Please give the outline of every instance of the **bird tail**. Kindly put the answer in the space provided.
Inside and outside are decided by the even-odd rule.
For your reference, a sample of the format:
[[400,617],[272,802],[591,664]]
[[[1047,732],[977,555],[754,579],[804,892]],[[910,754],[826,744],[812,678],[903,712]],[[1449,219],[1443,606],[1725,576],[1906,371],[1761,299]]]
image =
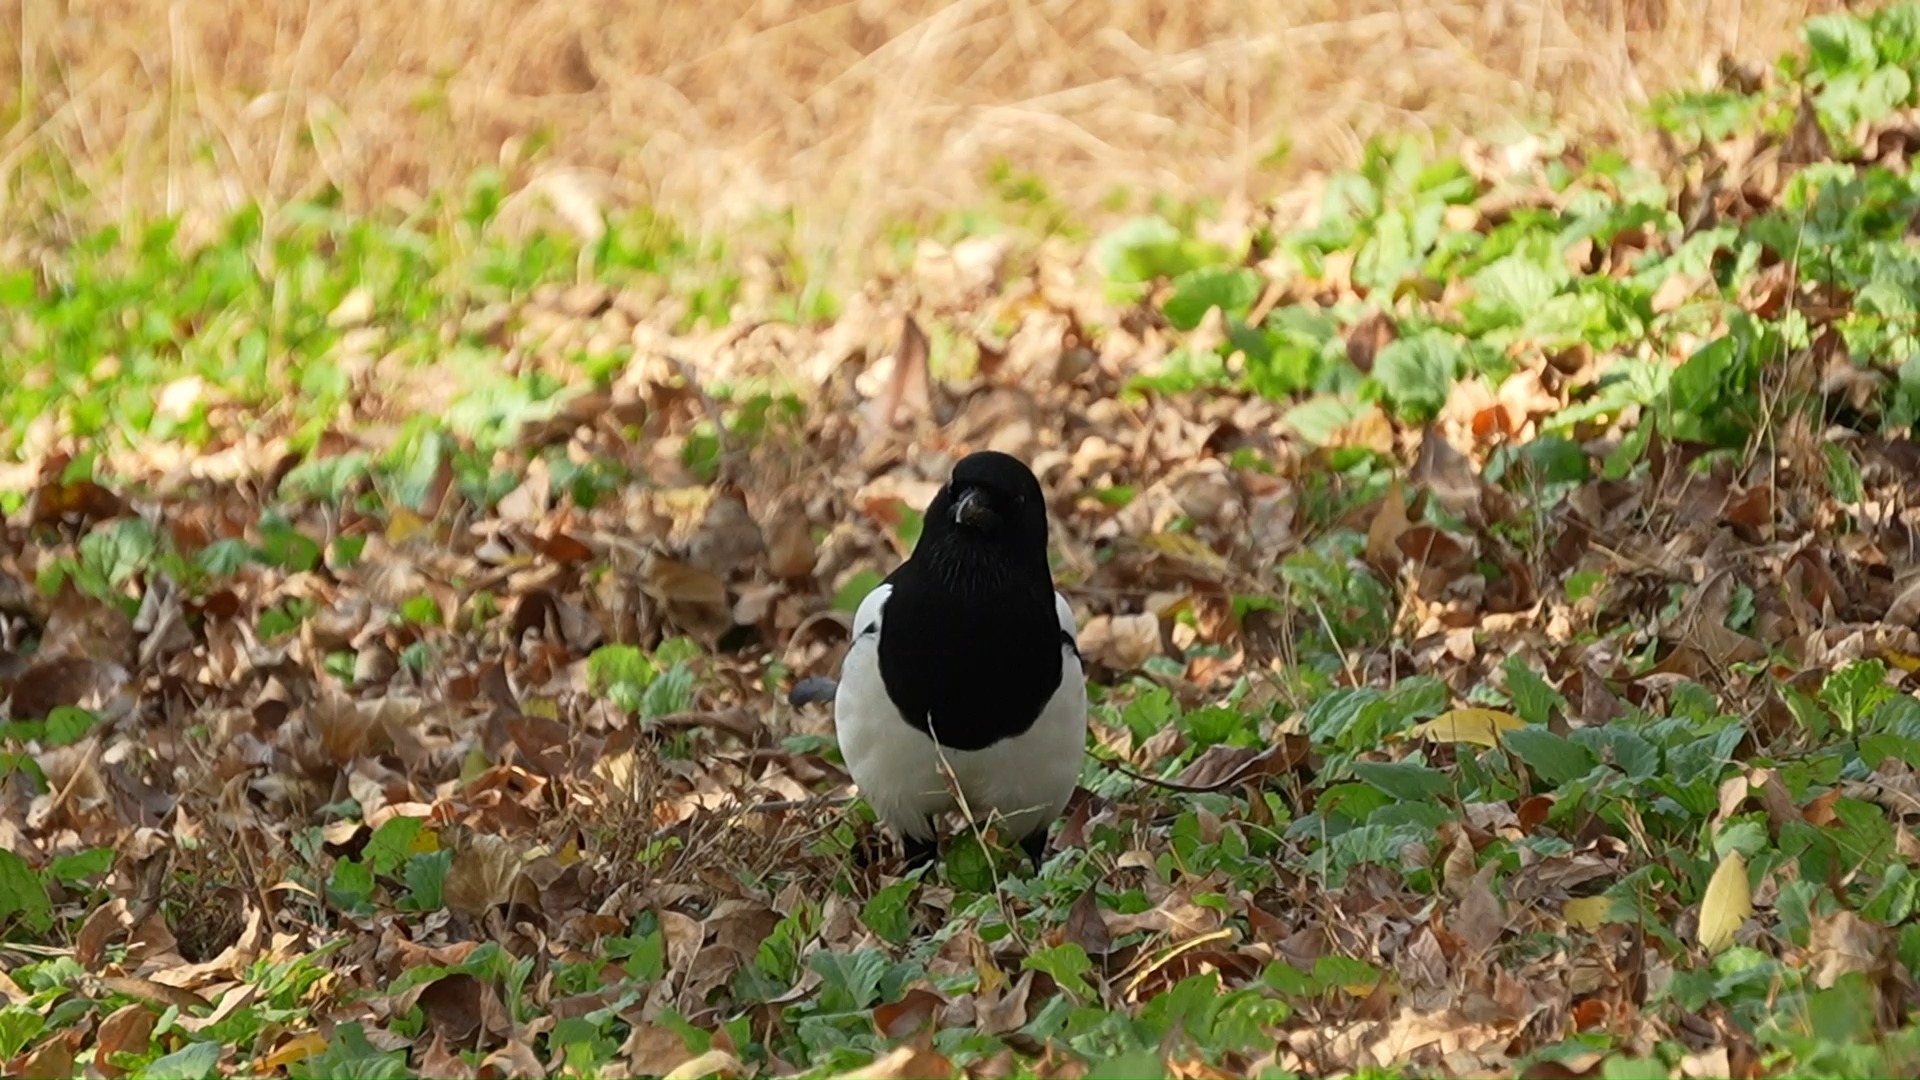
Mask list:
[[788,694],[788,704],[797,707],[812,703],[829,702],[836,696],[838,681],[828,676],[813,676],[799,680],[793,685]]

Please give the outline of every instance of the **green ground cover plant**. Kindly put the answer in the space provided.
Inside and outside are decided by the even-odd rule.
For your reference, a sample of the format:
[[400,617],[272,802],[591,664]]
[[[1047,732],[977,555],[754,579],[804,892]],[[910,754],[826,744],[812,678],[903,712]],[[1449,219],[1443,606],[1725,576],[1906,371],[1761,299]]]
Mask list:
[[[859,292],[828,289],[773,222],[749,242],[700,240],[658,212],[612,211],[597,234],[504,228],[497,175],[393,213],[352,214],[326,198],[237,215],[217,235],[187,238],[173,220],[96,231],[0,267],[0,686],[0,1062],[20,1076],[1607,1076],[1905,1075],[1916,1067],[1920,777],[1917,357],[1920,4],[1813,19],[1800,49],[1760,74],[1657,100],[1636,143],[1523,142],[1442,158],[1382,140],[1301,214],[1161,202],[1111,229],[1077,225],[1036,179],[1001,168],[986,205],[895,245],[895,270]],[[918,513],[957,451],[991,445],[1032,461],[1053,499],[1056,575],[1075,606],[1095,704],[1093,753],[1047,862],[1033,875],[990,829],[957,834],[939,868],[905,876],[843,775],[825,710],[785,704],[793,680],[833,672],[852,610],[918,537]]]

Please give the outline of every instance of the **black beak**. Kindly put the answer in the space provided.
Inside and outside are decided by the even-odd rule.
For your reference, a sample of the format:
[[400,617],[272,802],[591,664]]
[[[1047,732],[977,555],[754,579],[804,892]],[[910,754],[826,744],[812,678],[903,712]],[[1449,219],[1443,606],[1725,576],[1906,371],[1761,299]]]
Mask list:
[[965,527],[986,530],[997,524],[999,517],[986,496],[976,489],[969,489],[961,493],[953,505],[952,518],[958,524]]

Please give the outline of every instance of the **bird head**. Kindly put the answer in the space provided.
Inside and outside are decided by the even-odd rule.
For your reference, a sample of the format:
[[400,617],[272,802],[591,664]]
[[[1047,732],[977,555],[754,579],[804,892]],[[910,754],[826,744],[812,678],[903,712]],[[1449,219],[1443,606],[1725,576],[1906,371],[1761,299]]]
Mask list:
[[922,538],[914,553],[957,571],[964,568],[970,576],[999,563],[1010,572],[1030,573],[1035,567],[1050,581],[1046,558],[1048,527],[1044,494],[1036,477],[1020,459],[995,451],[978,451],[959,460],[949,480],[936,495],[925,514]]

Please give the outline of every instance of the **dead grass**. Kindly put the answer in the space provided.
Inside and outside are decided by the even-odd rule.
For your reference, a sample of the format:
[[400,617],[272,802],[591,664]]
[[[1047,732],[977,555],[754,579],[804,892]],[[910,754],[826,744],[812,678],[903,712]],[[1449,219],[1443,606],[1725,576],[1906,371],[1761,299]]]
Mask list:
[[1257,202],[1302,173],[1350,162],[1367,137],[1394,128],[1446,141],[1453,130],[1486,133],[1542,117],[1579,130],[1618,125],[1645,95],[1690,79],[1722,53],[1766,60],[1791,44],[1800,20],[1834,0],[1208,0],[1169,5],[1145,0],[718,0],[624,4],[601,0],[258,0],[165,4],[149,0],[0,0],[0,22],[16,42],[0,58],[0,214],[15,220],[0,233],[169,211],[210,220],[249,200],[271,205],[336,187],[350,206],[415,201],[494,163],[518,186],[563,173],[575,198],[660,204],[704,230],[732,230],[768,208],[794,207],[802,241],[820,255],[859,250],[888,223],[976,200],[987,164],[1000,157],[1039,176],[1074,209],[1092,210],[1117,189]]

